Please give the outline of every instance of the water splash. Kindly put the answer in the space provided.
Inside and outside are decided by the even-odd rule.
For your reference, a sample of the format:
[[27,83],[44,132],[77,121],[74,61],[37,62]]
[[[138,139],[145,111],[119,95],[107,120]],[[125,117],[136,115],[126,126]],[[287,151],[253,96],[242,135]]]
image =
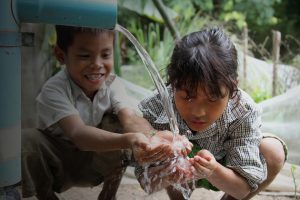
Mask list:
[[[169,119],[170,129],[173,133],[175,138],[176,134],[179,134],[179,131],[176,116],[175,117],[173,106],[167,89],[156,67],[148,53],[146,51],[129,31],[120,25],[116,24],[115,29],[125,35],[132,43],[135,47],[139,55],[147,69],[160,95],[163,106]],[[182,193],[185,199],[189,199],[191,192],[186,182],[185,188],[180,185],[182,184],[174,184],[173,186]],[[148,175],[149,164],[148,166],[145,166],[144,177],[146,182],[144,184],[146,191],[150,191],[150,178]],[[176,161],[170,163],[179,165],[187,169],[187,163],[182,156],[176,157]],[[173,146],[183,146],[179,141],[173,141]],[[165,176],[167,174],[159,174],[153,178],[156,179],[161,176]],[[171,171],[176,170],[175,166]]]

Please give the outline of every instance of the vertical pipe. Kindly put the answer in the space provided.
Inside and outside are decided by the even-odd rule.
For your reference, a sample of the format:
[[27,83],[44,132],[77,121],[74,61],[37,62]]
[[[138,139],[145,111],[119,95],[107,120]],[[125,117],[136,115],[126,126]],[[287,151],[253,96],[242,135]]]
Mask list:
[[21,63],[20,54],[21,38],[18,25],[13,16],[11,10],[12,3],[11,0],[1,0],[0,3],[0,77],[0,150],[0,187],[12,185],[18,183],[21,179],[21,170],[20,159],[21,155],[20,151],[21,141]]

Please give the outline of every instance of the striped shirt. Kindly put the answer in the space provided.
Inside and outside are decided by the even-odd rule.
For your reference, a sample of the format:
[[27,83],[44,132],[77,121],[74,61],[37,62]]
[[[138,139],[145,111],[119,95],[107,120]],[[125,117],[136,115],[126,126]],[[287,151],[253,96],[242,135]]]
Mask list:
[[[252,189],[253,190],[257,189],[258,185],[266,179],[267,175],[267,169],[265,161],[259,150],[259,146],[262,138],[262,134],[260,129],[261,125],[261,110],[255,103],[248,94],[241,90],[237,94],[234,98],[230,99],[226,108],[220,118],[204,131],[200,131],[196,133],[192,133],[185,122],[180,116],[174,104],[174,94],[170,87],[168,89],[171,96],[180,134],[185,135],[193,144],[198,146],[202,149],[208,149],[214,156],[217,161],[223,160],[226,167],[230,168],[245,178]],[[138,106],[143,114],[143,117],[147,119],[156,130],[170,130],[169,121],[166,113],[162,105],[159,94],[155,94],[143,100]]]

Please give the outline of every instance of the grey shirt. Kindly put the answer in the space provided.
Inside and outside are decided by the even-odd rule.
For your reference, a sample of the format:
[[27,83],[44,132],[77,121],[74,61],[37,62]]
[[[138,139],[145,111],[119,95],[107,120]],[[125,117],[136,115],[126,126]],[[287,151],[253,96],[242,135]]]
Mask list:
[[113,112],[117,114],[121,109],[128,106],[128,97],[121,80],[114,75],[110,75],[101,86],[92,101],[88,98],[78,85],[73,82],[69,76],[67,70],[63,68],[62,70],[52,77],[46,82],[37,98],[38,118],[38,128],[58,136],[62,136],[62,131],[58,125],[58,121],[65,117],[72,115],[79,115],[83,122],[87,125],[96,127],[100,123],[105,112]]
[[[237,94],[234,98],[230,99],[224,112],[218,120],[205,130],[193,134],[187,125],[181,117],[175,107],[173,93],[169,86],[168,90],[172,99],[175,114],[177,118],[180,134],[186,135],[189,140],[201,148],[209,150],[214,155],[217,160],[224,160],[226,167],[230,168],[245,178],[252,189],[255,190],[261,182],[265,180],[267,176],[267,169],[265,161],[259,150],[259,146],[262,138],[261,129],[260,131],[261,123],[260,110],[248,94],[241,90]],[[160,96],[156,94],[143,100],[139,105],[139,107],[145,118],[149,121],[154,128],[160,130],[170,130],[168,118],[160,100]]]

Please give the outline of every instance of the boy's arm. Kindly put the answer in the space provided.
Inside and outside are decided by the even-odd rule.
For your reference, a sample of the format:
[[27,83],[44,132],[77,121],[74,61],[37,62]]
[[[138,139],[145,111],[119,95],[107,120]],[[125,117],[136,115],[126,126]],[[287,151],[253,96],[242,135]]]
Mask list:
[[209,182],[220,190],[238,199],[242,199],[244,197],[249,193],[251,189],[245,178],[233,171],[233,170],[222,165],[216,161],[214,156],[206,149],[201,150],[192,158],[189,161],[193,167],[193,172],[196,180],[206,178]]
[[134,145],[146,150],[149,142],[149,139],[142,134],[131,133],[121,134],[114,133],[90,126],[85,125],[81,119],[79,115],[70,115],[60,120],[59,124],[63,131],[66,136],[71,139],[72,142],[82,150],[91,151],[107,151],[132,148]]
[[[158,162],[174,156],[174,149],[172,144],[173,140],[173,135],[170,131],[166,131],[156,132],[147,120],[142,117],[138,116],[134,110],[129,108],[122,108],[118,113],[118,117],[125,132],[135,132],[140,135],[144,135],[145,137],[149,138],[151,150],[144,151],[137,146],[133,146],[133,152],[134,158],[140,163],[138,164],[153,163]],[[156,136],[151,135],[151,132],[155,132]]]
[[213,174],[205,179],[209,180],[208,181],[220,190],[232,196],[237,199],[241,199],[250,193],[251,189],[249,185],[245,179],[237,173],[232,170],[233,169],[227,168],[218,163],[217,165],[218,165]]
[[[155,146],[151,144],[151,139],[145,135],[139,132],[128,132],[124,134],[119,134],[107,131],[101,129],[86,125],[84,123],[78,115],[71,115],[64,118],[59,121],[59,124],[62,129],[64,133],[76,146],[82,150],[87,151],[96,151],[100,152],[105,151],[109,151],[123,149],[130,149],[133,151],[134,157],[139,163],[152,163],[164,160],[169,157],[173,157],[173,151],[171,143],[167,141],[159,139]],[[132,128],[128,128],[134,131],[138,130],[136,129]],[[129,127],[130,123],[126,122],[128,127]],[[126,117],[131,118],[131,115]],[[138,119],[142,121],[143,123],[143,119]],[[127,119],[127,121],[132,121]],[[140,121],[136,121],[137,123]]]

